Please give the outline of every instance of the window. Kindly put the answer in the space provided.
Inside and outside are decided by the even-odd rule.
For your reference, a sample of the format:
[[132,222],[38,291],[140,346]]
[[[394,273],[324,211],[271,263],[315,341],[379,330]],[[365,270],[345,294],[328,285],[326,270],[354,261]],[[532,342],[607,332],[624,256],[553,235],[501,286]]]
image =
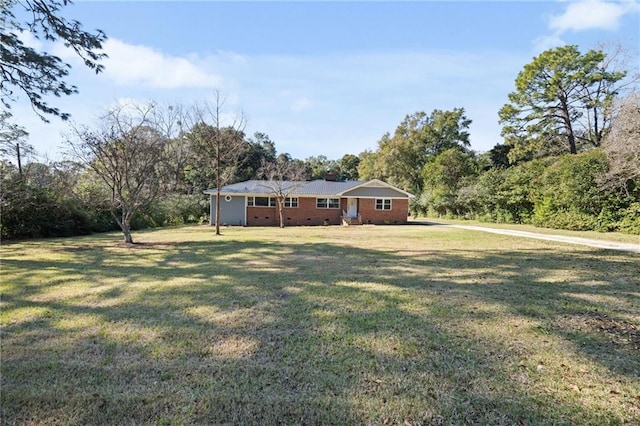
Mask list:
[[317,202],[316,205],[318,209],[339,209],[340,205],[340,199],[336,198],[317,198]]
[[375,202],[375,209],[378,210],[391,210],[391,199],[376,199]]
[[[247,207],[277,207],[277,199],[274,197],[251,197],[251,196],[247,198]],[[284,203],[284,207],[293,208],[297,208],[299,204],[297,196],[290,198],[286,198]]]
[[286,198],[284,203],[284,207],[293,208],[297,208],[298,206],[298,199],[297,197],[293,197],[291,198]]
[[276,202],[275,198],[271,197],[248,197],[247,200],[247,206],[252,207],[272,207],[276,206]]

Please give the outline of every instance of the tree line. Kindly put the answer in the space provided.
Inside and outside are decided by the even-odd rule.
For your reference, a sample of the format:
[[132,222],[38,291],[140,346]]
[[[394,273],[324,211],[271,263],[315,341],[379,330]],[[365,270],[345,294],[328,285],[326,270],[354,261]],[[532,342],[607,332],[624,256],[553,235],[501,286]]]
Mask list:
[[486,153],[477,153],[470,149],[470,121],[463,108],[408,114],[392,133],[383,134],[375,149],[332,160],[323,155],[296,160],[286,153],[278,153],[275,144],[265,132],[246,136],[242,117],[222,123],[223,100],[218,93],[214,105],[163,106],[153,103],[142,105],[119,105],[106,112],[95,126],[75,126],[66,140],[68,160],[46,164],[21,160],[35,151],[23,141],[28,133],[1,116],[2,183],[0,235],[4,238],[16,238],[73,235],[121,229],[127,242],[132,242],[131,231],[138,228],[205,222],[210,204],[201,191],[249,179],[275,180],[274,191],[280,193],[278,181],[317,179],[331,173],[338,179],[381,179],[416,195],[410,207],[414,215],[443,216],[509,223],[525,223],[554,228],[640,233],[640,120],[638,94],[626,89],[626,72],[608,70],[612,63],[602,51],[591,51],[581,55],[575,46],[567,46],[543,52],[517,76],[515,90],[499,113],[505,140]]
[[66,147],[65,160],[46,163],[34,161],[35,151],[25,140],[27,132],[0,117],[0,127],[4,132],[0,147],[0,165],[2,189],[0,196],[0,236],[7,239],[80,235],[95,232],[122,230],[126,242],[134,242],[130,231],[141,228],[205,222],[209,214],[209,201],[203,194],[204,190],[250,179],[303,180],[322,178],[329,172],[335,173],[337,179],[357,179],[358,156],[346,155],[339,161],[329,160],[323,156],[296,159],[287,153],[278,153],[275,144],[266,133],[257,132],[250,136],[245,134],[242,116],[223,123],[223,99],[217,94],[215,103],[187,106],[162,106],[156,103],[119,105],[110,109],[93,125],[73,126],[64,143]]
[[[128,243],[133,241],[131,231],[142,227],[204,222],[209,204],[201,191],[248,179],[270,180],[275,194],[285,195],[283,180],[318,179],[331,172],[338,179],[382,179],[416,195],[410,206],[413,213],[478,219],[487,221],[525,223],[551,227],[640,233],[640,111],[636,84],[639,75],[629,73],[620,51],[590,50],[582,54],[576,46],[564,46],[542,52],[518,74],[507,102],[498,112],[503,140],[487,153],[477,153],[470,149],[469,120],[463,108],[408,114],[392,133],[383,134],[375,149],[333,160],[321,155],[300,160],[278,151],[266,132],[246,136],[242,117],[223,123],[221,111],[224,101],[217,92],[214,104],[189,106],[119,105],[107,111],[94,126],[74,126],[66,141],[67,159],[49,163],[33,161],[35,150],[26,141],[29,132],[11,121],[11,103],[16,100],[16,91],[25,94],[42,120],[54,115],[66,120],[70,115],[47,103],[43,95],[72,95],[78,89],[65,81],[70,66],[53,55],[23,45],[19,32],[28,31],[36,38],[65,43],[96,73],[103,71],[101,47],[107,36],[101,31],[87,32],[79,22],[63,19],[59,13],[69,0],[35,0],[26,2],[11,1],[0,10],[1,29],[0,88],[4,110],[0,112],[0,238],[64,236],[120,229]],[[19,22],[12,8],[23,7],[28,20]]]
[[545,227],[579,230],[616,231],[640,234],[640,98],[637,91],[638,74],[627,74],[619,50],[608,55],[601,50],[590,50],[583,54],[574,46],[564,46],[543,52],[524,67],[515,80],[516,90],[508,95],[508,101],[498,113],[504,139],[487,152],[479,154],[469,149],[469,121],[463,108],[447,111],[435,110],[429,115],[423,112],[407,115],[393,133],[383,135],[376,150],[360,154],[359,178],[378,178],[386,180],[416,195],[411,205],[414,214],[508,223],[525,223]]

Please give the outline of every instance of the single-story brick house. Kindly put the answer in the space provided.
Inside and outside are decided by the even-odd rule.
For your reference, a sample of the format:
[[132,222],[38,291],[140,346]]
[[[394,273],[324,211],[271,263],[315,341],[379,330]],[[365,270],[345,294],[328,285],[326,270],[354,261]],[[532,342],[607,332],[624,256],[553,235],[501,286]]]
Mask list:
[[[403,224],[407,222],[409,200],[413,195],[380,180],[374,179],[367,181],[352,181],[318,180],[302,182],[283,182],[294,187],[284,204],[283,217],[285,226],[360,224]],[[253,226],[279,226],[279,217],[275,194],[266,181],[251,180],[221,187],[220,225]],[[216,197],[216,188],[203,191],[210,196],[211,225],[215,223]]]

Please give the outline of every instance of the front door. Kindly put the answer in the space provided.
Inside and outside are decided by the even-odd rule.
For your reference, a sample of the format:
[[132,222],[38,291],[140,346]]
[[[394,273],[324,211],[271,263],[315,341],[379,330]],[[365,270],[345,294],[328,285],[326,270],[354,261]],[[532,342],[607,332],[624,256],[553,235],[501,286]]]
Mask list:
[[347,198],[347,216],[353,218],[357,217],[358,215],[358,199],[356,198]]

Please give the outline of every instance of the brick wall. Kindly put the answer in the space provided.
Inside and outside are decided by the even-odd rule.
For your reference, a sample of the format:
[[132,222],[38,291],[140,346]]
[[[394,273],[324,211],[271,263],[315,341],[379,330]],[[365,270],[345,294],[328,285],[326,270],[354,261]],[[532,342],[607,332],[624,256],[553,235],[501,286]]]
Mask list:
[[392,210],[375,210],[375,199],[363,198],[359,200],[359,211],[363,224],[406,224],[408,219],[408,199],[394,199],[390,202],[392,203]]
[[316,198],[299,198],[299,206],[296,208],[285,208],[283,214],[286,226],[322,225],[324,224],[333,225],[337,225],[341,223],[342,209],[320,209],[316,208]]
[[[284,208],[283,215],[285,226],[296,226],[337,225],[341,224],[342,212],[347,210],[347,200],[342,198],[339,209],[316,209],[316,198],[299,198],[299,206],[295,208]],[[408,213],[408,199],[392,199],[392,210],[375,210],[375,199],[364,198],[359,200],[359,210],[363,223],[378,224],[402,224],[407,223]],[[279,215],[276,207],[247,207],[247,226],[279,226]]]
[[247,207],[247,226],[275,226],[279,225],[279,220],[277,211],[277,207]]
[[[320,209],[316,208],[316,198],[299,198],[299,202],[298,207],[291,208],[285,207],[283,210],[283,215],[285,226],[325,225],[323,224],[334,225],[341,224],[342,209],[346,209],[346,200],[341,200],[341,209]],[[279,226],[279,214],[276,207],[247,207],[247,226]]]

